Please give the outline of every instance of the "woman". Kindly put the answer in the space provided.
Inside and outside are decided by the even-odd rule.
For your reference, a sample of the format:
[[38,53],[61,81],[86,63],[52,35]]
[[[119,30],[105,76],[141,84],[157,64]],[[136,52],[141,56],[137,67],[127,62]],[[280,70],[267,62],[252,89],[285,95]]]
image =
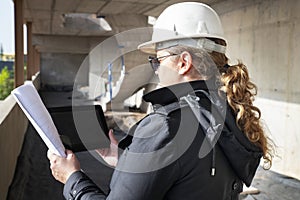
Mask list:
[[[79,163],[72,152],[67,151],[67,158],[61,158],[48,151],[48,156],[50,160],[52,173],[56,179],[65,184],[64,195],[67,199],[126,199],[130,200],[143,199],[237,199],[243,184],[250,185],[261,158],[271,167],[272,161],[271,146],[260,123],[260,110],[252,104],[256,93],[256,87],[249,79],[247,68],[241,63],[229,67],[225,54],[226,44],[218,16],[209,6],[200,3],[186,2],[170,6],[161,14],[156,23],[151,41],[140,45],[139,49],[148,53],[155,53],[157,57],[149,57],[150,64],[159,78],[161,88],[146,94],[143,98],[154,106],[154,111],[139,122],[131,129],[129,134],[134,136],[119,159],[111,180],[109,195],[102,192],[80,169]],[[105,159],[111,155],[116,159],[117,150],[116,141],[110,131],[110,136],[112,144],[109,151],[99,151]]]

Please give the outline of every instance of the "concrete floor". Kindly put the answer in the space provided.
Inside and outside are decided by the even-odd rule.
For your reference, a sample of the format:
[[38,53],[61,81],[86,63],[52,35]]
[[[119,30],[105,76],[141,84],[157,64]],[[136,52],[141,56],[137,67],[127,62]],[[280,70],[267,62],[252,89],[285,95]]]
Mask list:
[[252,186],[258,189],[259,193],[258,194],[240,195],[240,199],[243,200],[256,200],[254,199],[261,200],[299,200],[300,198],[300,181],[287,176],[282,175],[270,170],[265,170],[261,168],[259,168],[257,172],[253,181]]

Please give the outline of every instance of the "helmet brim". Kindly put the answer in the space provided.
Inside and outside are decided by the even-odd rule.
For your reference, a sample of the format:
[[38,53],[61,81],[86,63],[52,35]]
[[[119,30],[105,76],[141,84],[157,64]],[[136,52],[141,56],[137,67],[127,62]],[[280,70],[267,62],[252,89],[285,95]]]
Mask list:
[[[226,43],[226,39],[225,38],[218,35],[206,34],[196,34],[198,35],[187,36],[180,36],[176,38],[173,38],[169,40],[153,40],[143,43],[139,45],[138,44],[138,49],[143,52],[145,53],[152,54],[157,54],[155,53],[159,50],[162,50],[159,48],[157,48],[157,44],[160,43],[166,42],[174,40],[192,39],[206,38],[219,39],[224,40]],[[161,48],[164,49],[167,47],[163,47],[165,48]]]

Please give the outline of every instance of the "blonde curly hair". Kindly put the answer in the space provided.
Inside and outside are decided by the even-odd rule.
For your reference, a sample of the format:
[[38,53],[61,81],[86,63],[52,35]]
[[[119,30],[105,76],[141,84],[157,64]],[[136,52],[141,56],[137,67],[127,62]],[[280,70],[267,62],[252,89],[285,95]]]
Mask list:
[[[207,53],[205,50],[197,49],[192,47],[180,46],[176,46],[168,49],[169,52],[179,54],[185,50],[191,54],[193,61],[193,65],[201,76],[200,77],[207,79],[215,76],[216,78],[221,84],[220,90],[226,93],[228,103],[236,115],[236,123],[240,129],[244,132],[247,137],[251,142],[260,147],[263,153],[264,164],[264,168],[268,169],[272,166],[272,162],[274,150],[274,144],[270,138],[268,138],[262,125],[260,120],[261,116],[261,113],[259,108],[253,105],[254,98],[257,94],[257,86],[250,80],[249,73],[246,66],[240,61],[236,65],[228,66],[228,59],[225,54],[214,52]],[[226,42],[219,39],[211,39],[217,43],[226,46]]]

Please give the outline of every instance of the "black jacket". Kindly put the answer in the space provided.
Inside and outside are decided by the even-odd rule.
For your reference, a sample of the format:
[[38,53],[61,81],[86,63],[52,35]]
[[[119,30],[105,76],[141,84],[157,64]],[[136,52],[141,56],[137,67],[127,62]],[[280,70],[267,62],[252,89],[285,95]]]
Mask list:
[[178,101],[181,97],[192,93],[199,97],[199,106],[211,113],[212,102],[201,92],[194,91],[218,92],[214,84],[206,84],[202,81],[187,82],[156,90],[145,95],[143,99],[151,103],[159,109],[148,115],[130,130],[135,135],[119,145],[130,144],[125,150],[120,158],[111,180],[110,193],[106,195],[82,172],[76,172],[70,176],[64,188],[64,196],[68,199],[90,199],[143,200],[178,199],[193,200],[198,199],[217,200],[238,199],[238,195],[242,190],[242,183],[250,185],[262,155],[261,150],[250,142],[236,125],[234,115],[228,105],[223,108],[227,111],[224,125],[216,144],[212,149],[206,137],[206,129],[198,121],[195,115],[189,106],[185,106],[165,112],[160,112],[164,107]]

